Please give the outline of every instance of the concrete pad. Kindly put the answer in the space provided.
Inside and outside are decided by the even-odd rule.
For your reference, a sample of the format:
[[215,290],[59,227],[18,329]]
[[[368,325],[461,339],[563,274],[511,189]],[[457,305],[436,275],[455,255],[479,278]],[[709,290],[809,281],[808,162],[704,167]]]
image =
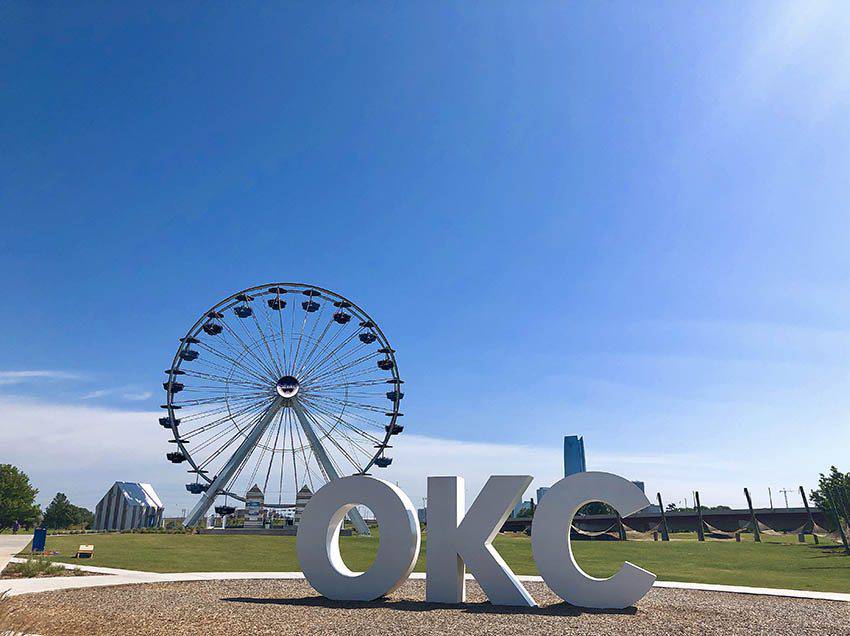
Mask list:
[[[107,575],[83,577],[60,577],[29,579],[13,579],[0,581],[0,591],[7,590],[11,596],[67,589],[164,582],[242,580],[297,580],[305,578],[302,572],[221,572],[157,573],[62,564],[66,567]],[[782,597],[850,602],[850,594],[738,586],[661,581],[656,581],[654,587],[662,588]],[[519,581],[535,583],[543,583],[542,576],[518,575]],[[425,573],[412,573],[410,580],[425,580]],[[466,574],[467,579],[473,580],[472,575]]]
[[0,534],[0,572],[4,569],[11,559],[28,545],[31,539],[30,535],[26,534],[19,534],[15,535],[9,534]]

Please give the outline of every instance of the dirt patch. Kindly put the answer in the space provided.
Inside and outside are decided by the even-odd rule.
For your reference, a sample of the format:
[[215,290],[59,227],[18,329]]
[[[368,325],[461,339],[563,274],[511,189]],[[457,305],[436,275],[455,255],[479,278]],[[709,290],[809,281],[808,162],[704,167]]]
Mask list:
[[714,634],[726,636],[825,634],[845,634],[850,623],[850,603],[656,588],[632,608],[611,612],[584,610],[565,604],[540,582],[526,585],[541,606],[525,610],[490,606],[477,584],[468,584],[468,603],[454,607],[424,603],[424,582],[411,580],[389,597],[375,602],[335,602],[322,598],[303,581],[273,581],[265,580],[168,583],[71,590],[15,597],[16,617],[31,624],[43,636],[84,634],[88,636],[169,635],[176,633],[232,633],[257,635],[366,633],[372,635],[423,634],[450,634],[456,636],[592,634],[596,636],[622,636],[630,634]]

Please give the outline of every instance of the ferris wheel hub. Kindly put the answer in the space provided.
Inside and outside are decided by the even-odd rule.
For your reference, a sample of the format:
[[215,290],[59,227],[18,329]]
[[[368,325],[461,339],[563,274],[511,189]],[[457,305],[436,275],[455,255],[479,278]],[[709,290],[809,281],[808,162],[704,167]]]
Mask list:
[[299,381],[293,376],[289,375],[280,378],[276,384],[276,391],[282,398],[290,399],[294,397],[298,394],[300,387]]

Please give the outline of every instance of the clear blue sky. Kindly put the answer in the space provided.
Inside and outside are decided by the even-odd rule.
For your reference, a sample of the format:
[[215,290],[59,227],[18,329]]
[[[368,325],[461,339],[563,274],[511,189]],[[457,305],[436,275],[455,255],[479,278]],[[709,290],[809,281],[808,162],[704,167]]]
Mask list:
[[[589,467],[618,471],[676,500],[699,488],[709,503],[743,504],[740,488],[748,484],[766,506],[768,488],[811,486],[831,462],[848,469],[848,355],[850,351],[848,160],[850,153],[850,10],[841,3],[507,3],[152,3],[141,6],[8,3],[0,9],[0,268],[3,278],[0,318],[0,459],[22,465],[47,499],[60,488],[91,506],[114,478],[150,480],[175,507],[189,500],[181,490],[185,476],[161,458],[169,446],[155,421],[163,376],[179,337],[205,308],[242,287],[276,280],[315,283],[349,296],[377,318],[396,349],[405,385],[408,432],[494,455],[479,473],[505,472],[496,445],[542,483],[556,478],[563,434],[585,434]],[[396,455],[410,473],[398,477],[414,497],[424,493],[424,475],[449,469],[400,445]],[[85,479],[65,464],[74,455],[94,471]],[[532,461],[551,450],[551,467]]]

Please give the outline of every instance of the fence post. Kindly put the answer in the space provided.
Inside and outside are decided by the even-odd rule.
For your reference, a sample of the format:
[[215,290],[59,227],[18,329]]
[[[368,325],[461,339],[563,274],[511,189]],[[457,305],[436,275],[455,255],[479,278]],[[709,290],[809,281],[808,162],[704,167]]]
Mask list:
[[704,528],[701,505],[698,491],[694,491],[695,501],[696,506],[697,510],[698,520],[698,526],[697,531],[698,537],[698,541],[705,541]]
[[758,526],[758,522],[752,505],[751,497],[747,488],[745,486],[744,491],[750,513],[753,526],[754,538],[754,542],[761,542],[760,535]]
[[814,544],[817,545],[819,544],[819,540],[817,535],[814,530],[815,526],[812,513],[811,512],[803,486],[799,486],[799,490],[808,516],[809,521],[811,525],[811,533],[813,537]]
[[625,527],[622,521],[621,516],[617,512],[618,532],[620,541],[621,540],[626,542],[627,538]]
[[839,534],[843,544],[846,554],[850,555],[850,544],[848,544],[848,540],[843,528],[841,517],[835,503],[835,501],[828,489],[824,489],[824,493],[830,503]]
[[660,492],[657,493],[658,505],[659,505],[662,523],[661,528],[662,541],[669,541],[669,531],[666,518],[666,514],[664,509],[662,500]]

